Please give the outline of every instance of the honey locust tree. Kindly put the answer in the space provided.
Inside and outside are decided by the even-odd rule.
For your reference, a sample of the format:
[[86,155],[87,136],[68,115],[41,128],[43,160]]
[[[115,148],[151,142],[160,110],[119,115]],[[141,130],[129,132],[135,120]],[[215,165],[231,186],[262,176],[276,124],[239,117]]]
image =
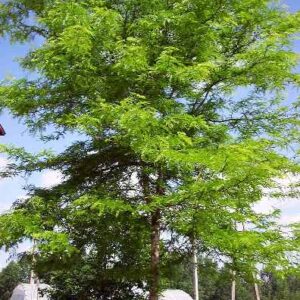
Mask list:
[[[3,147],[3,151],[16,160],[3,175],[9,176],[48,169],[61,170],[65,180],[54,189],[49,189],[50,196],[44,197],[35,188],[31,192],[31,197],[22,203],[18,203],[11,212],[1,217],[0,243],[9,247],[26,238],[35,239],[41,258],[54,253],[60,258],[91,249],[86,245],[79,246],[79,236],[75,237],[74,227],[80,226],[80,212],[88,218],[90,210],[97,213],[100,224],[109,213],[117,218],[126,215],[135,224],[145,224],[145,232],[149,231],[150,275],[148,280],[151,300],[157,300],[159,291],[160,233],[165,227],[166,214],[172,212],[173,204],[169,194],[174,199],[193,182],[196,186],[204,174],[215,174],[220,180],[235,167],[226,165],[227,156],[250,163],[258,152],[257,161],[272,153],[279,161],[273,168],[277,176],[289,168],[275,152],[277,148],[288,145],[290,141],[297,142],[297,102],[284,104],[284,91],[287,85],[297,85],[300,79],[294,71],[298,56],[291,50],[291,42],[299,28],[299,16],[288,12],[275,1],[262,0],[152,0],[130,0],[126,1],[100,0],[59,1],[5,0],[0,3],[0,32],[15,41],[24,41],[39,36],[43,42],[41,46],[31,50],[21,61],[22,67],[33,72],[34,76],[2,83],[0,92],[1,107],[9,110],[13,116],[22,120],[32,134],[43,140],[60,139],[68,133],[81,133],[82,141],[71,144],[63,153],[56,154],[45,151],[35,155],[14,147]],[[111,253],[110,267],[115,265],[121,252]],[[212,181],[206,188],[213,190],[217,188]],[[85,225],[93,233],[93,221]],[[136,229],[128,226],[128,236]],[[184,199],[188,206],[190,198]]]

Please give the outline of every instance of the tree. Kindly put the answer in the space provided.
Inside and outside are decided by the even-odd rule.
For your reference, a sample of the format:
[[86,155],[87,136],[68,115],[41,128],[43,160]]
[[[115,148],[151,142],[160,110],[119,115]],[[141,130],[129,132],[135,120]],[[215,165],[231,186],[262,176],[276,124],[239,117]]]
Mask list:
[[51,285],[51,293],[54,299],[139,299],[144,288],[144,283],[147,279],[147,253],[148,251],[143,244],[147,243],[149,232],[144,229],[146,223],[141,220],[137,222],[127,213],[121,213],[117,218],[114,214],[108,213],[99,216],[99,212],[92,207],[82,210],[77,207],[77,212],[70,213],[72,220],[67,226],[70,233],[69,238],[73,240],[73,244],[80,250],[65,260],[61,260],[61,252],[51,253],[46,249],[44,253],[37,263],[36,268],[39,278]]
[[29,270],[28,264],[23,261],[19,262],[17,262],[11,261],[0,273],[0,299],[2,300],[6,300],[10,299],[12,293],[15,287],[20,283],[25,283],[29,282],[30,268]]
[[[112,213],[121,222],[125,213],[134,224],[141,222],[145,224],[144,233],[151,233],[147,246],[150,250],[150,275],[148,279],[151,300],[158,300],[160,254],[164,247],[160,234],[168,225],[165,220],[183,200],[189,214],[198,198],[188,197],[188,188],[192,187],[196,192],[206,188],[206,195],[217,193],[218,189],[234,189],[234,183],[242,173],[236,171],[246,168],[249,176],[256,176],[251,170],[259,171],[263,182],[269,185],[272,178],[294,168],[283,156],[276,153],[276,148],[298,139],[297,124],[297,106],[292,110],[282,104],[284,90],[287,84],[298,84],[298,78],[293,68],[296,64],[296,54],[290,50],[291,37],[299,28],[299,16],[291,14],[272,1],[261,0],[229,1],[190,0],[186,1],[154,0],[105,1],[85,0],[52,1],[8,0],[1,4],[0,32],[10,35],[12,40],[25,40],[37,35],[42,36],[44,43],[40,48],[30,51],[21,63],[24,68],[36,72],[34,79],[22,79],[2,84],[0,91],[1,107],[9,109],[14,116],[23,120],[31,132],[45,140],[62,138],[68,132],[82,133],[82,140],[73,144],[61,154],[43,152],[33,155],[15,147],[3,147],[3,151],[16,160],[3,175],[11,176],[24,172],[29,173],[50,168],[62,171],[65,180],[59,185],[47,191],[47,196],[41,194],[39,189],[32,189],[30,198],[23,203],[18,203],[13,211],[1,217],[0,232],[1,244],[10,246],[26,238],[37,240],[37,258],[55,254],[61,260],[68,260],[78,253],[88,252],[85,243],[80,248],[73,236],[80,225],[80,214],[95,213],[103,224],[108,224],[106,216]],[[230,199],[215,198],[206,197],[211,203],[210,208]],[[236,97],[236,92],[242,88],[249,96]],[[120,252],[114,252],[115,264]],[[212,180],[202,180],[208,174]],[[186,226],[183,219],[179,227]],[[92,233],[95,225],[89,224]],[[217,214],[215,210],[207,216]]]
[[[199,277],[202,278],[199,290],[200,297],[204,300],[226,300],[230,299],[230,288],[232,277],[232,266],[227,264],[221,264],[216,254],[211,252],[202,254],[198,257],[199,271]],[[291,299],[295,300],[299,298],[300,285],[299,276],[291,275],[284,278],[278,274],[262,270],[260,273],[261,299],[266,300],[286,300]],[[192,266],[187,257],[181,257],[182,261],[178,257],[174,257],[171,263],[163,268],[162,273],[165,288],[174,288],[184,290],[191,294],[193,289],[192,286]],[[244,300],[250,300],[254,299],[253,288],[253,282],[251,278],[245,279],[242,274],[236,273],[236,291],[237,299]]]

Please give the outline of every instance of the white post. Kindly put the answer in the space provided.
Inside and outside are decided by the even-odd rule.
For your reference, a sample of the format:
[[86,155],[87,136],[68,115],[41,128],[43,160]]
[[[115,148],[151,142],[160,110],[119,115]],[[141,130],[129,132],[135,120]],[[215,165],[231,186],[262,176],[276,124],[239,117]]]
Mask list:
[[193,275],[193,288],[194,300],[199,300],[199,295],[198,270],[198,260],[196,244],[194,238],[192,241],[192,257]]
[[232,281],[231,296],[231,300],[236,300],[236,281],[235,279],[236,273],[234,270],[232,273],[233,277]]
[[31,289],[31,299],[35,299],[38,300],[39,298],[39,290],[38,292],[39,286],[39,281],[33,269],[33,266],[35,262],[35,252],[36,242],[34,239],[33,243],[32,254],[32,263],[30,275],[30,285],[32,286]]

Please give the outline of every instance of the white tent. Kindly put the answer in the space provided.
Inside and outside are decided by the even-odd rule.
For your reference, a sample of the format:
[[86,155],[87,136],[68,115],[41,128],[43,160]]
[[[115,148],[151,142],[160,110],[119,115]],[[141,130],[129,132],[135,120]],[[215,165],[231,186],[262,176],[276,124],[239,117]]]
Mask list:
[[45,284],[20,284],[14,289],[13,294],[10,300],[47,300],[49,299],[46,295],[42,296],[39,292],[39,290],[41,290],[49,288],[49,286]]
[[159,300],[193,300],[190,295],[181,290],[171,289],[167,289],[169,290],[164,291],[160,297],[159,296]]

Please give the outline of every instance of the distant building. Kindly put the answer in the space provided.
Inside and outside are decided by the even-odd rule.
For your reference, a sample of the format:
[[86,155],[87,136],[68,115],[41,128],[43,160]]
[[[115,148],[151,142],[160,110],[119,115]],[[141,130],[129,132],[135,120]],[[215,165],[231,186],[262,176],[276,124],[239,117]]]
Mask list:
[[181,290],[171,289],[167,289],[169,290],[164,291],[160,297],[159,296],[159,300],[193,300],[191,296],[183,291]]
[[49,288],[49,286],[45,284],[34,284],[30,283],[32,284],[20,284],[14,289],[13,294],[10,300],[46,300],[50,299],[45,295],[41,295],[40,290],[43,290]]

